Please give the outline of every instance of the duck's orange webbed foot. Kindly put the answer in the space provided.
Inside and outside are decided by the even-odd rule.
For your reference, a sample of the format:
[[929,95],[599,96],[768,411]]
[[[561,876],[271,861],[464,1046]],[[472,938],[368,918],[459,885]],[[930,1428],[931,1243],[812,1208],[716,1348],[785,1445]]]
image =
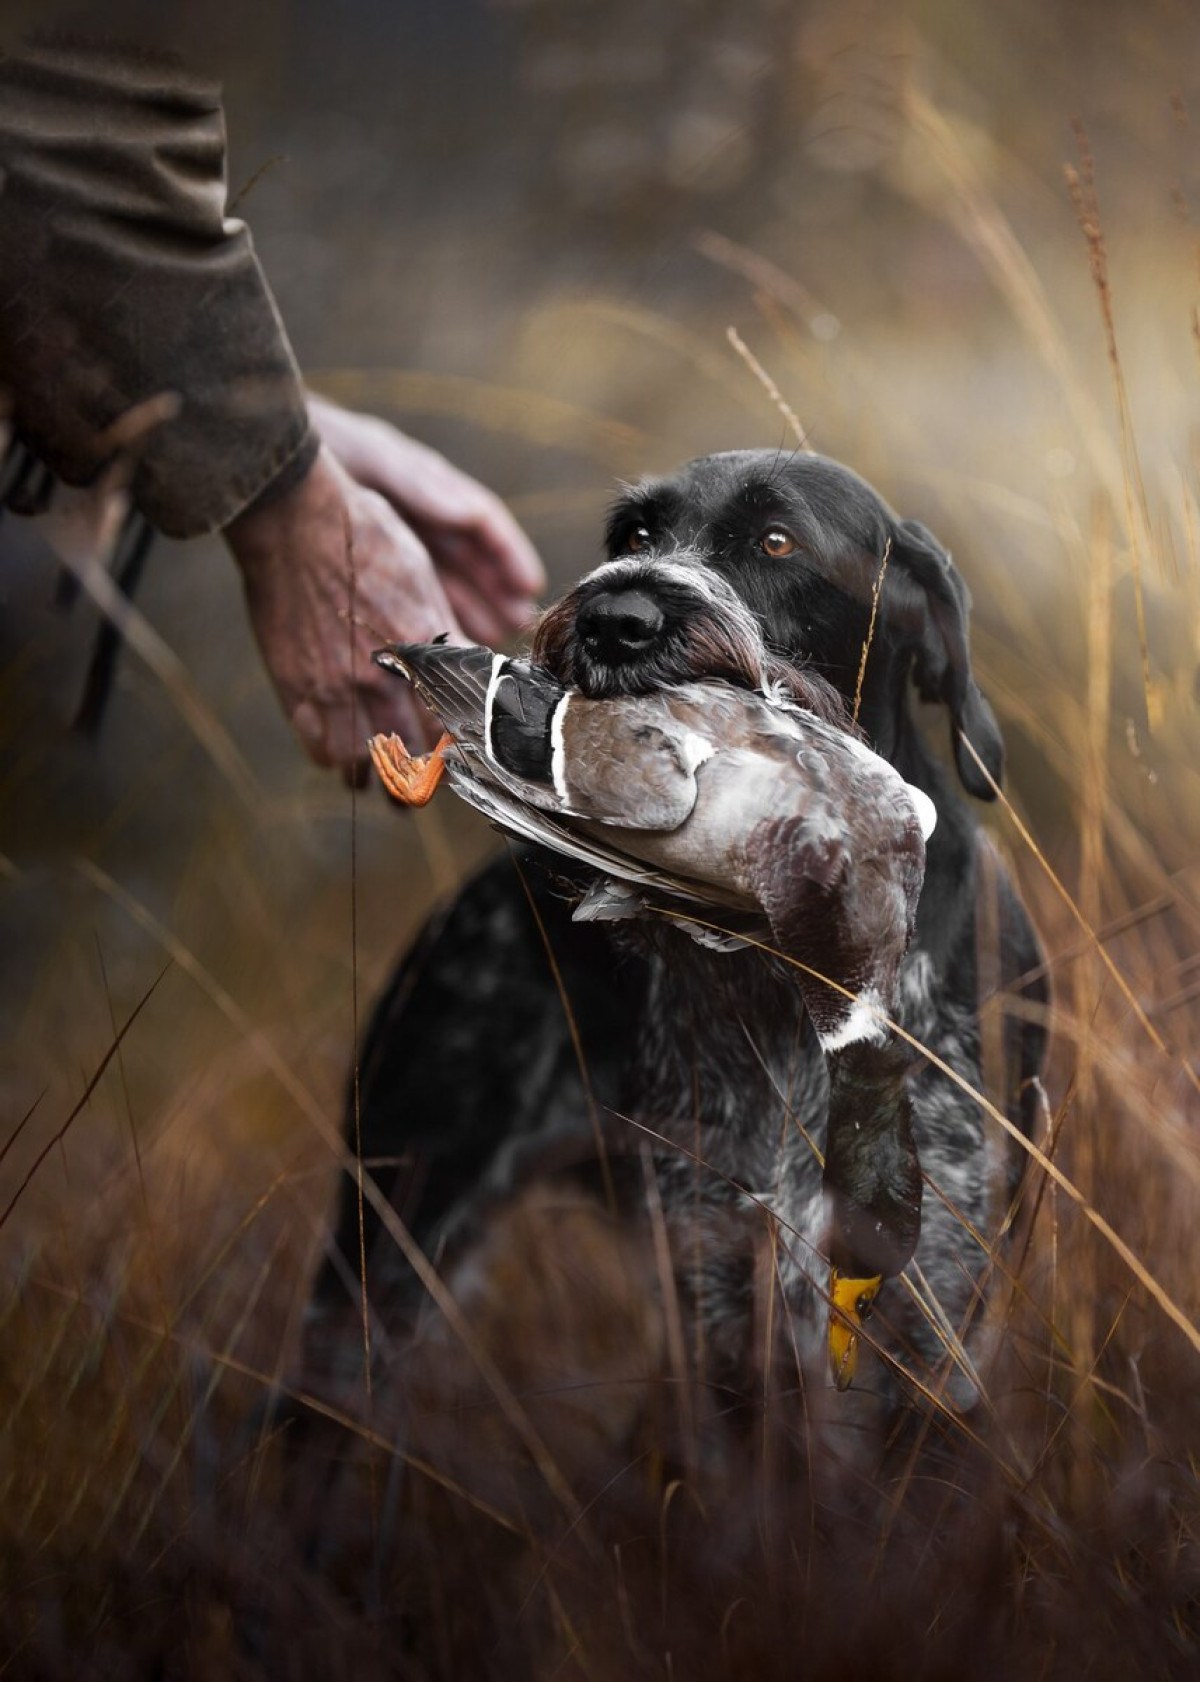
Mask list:
[[376,735],[367,742],[368,750],[376,770],[388,793],[400,803],[410,806],[425,806],[433,796],[445,770],[444,753],[453,743],[453,737],[445,732],[431,752],[420,756],[410,756],[399,734]]

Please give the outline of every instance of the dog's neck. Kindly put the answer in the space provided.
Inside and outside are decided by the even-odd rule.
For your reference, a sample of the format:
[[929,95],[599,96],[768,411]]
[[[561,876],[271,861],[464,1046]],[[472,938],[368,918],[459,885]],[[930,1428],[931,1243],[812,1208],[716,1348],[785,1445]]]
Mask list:
[[699,1154],[711,1169],[709,1193],[722,1201],[737,1194],[721,1175],[758,1195],[775,1195],[786,1156],[797,1150],[812,1156],[796,1118],[809,1134],[822,1128],[828,1100],[828,1073],[793,973],[786,964],[756,949],[727,953],[708,951],[674,928],[631,924],[619,940],[635,943],[648,958],[648,991],[629,1068],[626,1097],[631,1113],[681,1150],[682,1161]]

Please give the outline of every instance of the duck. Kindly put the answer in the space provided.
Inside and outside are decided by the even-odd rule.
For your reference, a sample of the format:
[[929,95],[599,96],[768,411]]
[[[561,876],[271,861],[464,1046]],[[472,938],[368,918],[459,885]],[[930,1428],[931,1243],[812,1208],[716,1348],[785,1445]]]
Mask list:
[[389,645],[374,652],[375,663],[409,681],[443,725],[443,735],[431,753],[413,757],[396,734],[373,736],[367,750],[388,793],[405,806],[425,805],[445,778],[456,793],[503,831],[591,867],[597,876],[572,913],[579,920],[617,920],[664,912],[691,938],[718,951],[759,943],[750,932],[766,923],[770,947],[791,965],[829,1069],[830,1101],[823,1174],[830,1265],[828,1359],[834,1385],[845,1390],[854,1379],[862,1329],[886,1280],[902,1272],[919,1241],[922,1180],[907,1089],[906,1062],[887,1026],[914,923],[936,808],[854,732],[830,725],[776,690],[753,691],[719,681],[695,680],[646,693],[592,700],[527,659],[442,641]]

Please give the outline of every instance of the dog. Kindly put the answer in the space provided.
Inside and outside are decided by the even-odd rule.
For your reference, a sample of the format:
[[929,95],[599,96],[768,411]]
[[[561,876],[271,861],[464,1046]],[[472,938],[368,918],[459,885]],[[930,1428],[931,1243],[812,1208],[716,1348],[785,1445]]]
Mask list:
[[[967,800],[991,801],[1004,776],[1002,735],[971,670],[968,589],[944,548],[923,524],[900,517],[849,468],[818,456],[741,450],[702,458],[622,493],[606,524],[607,559],[542,616],[532,658],[592,699],[643,693],[698,677],[798,694],[862,736],[937,808],[913,940],[902,970],[897,1011],[910,1053],[906,1079],[925,1178],[920,1246],[905,1279],[892,1282],[873,1324],[874,1362],[858,1382],[891,1407],[934,1386],[967,1407],[978,1379],[966,1332],[979,1307],[988,1250],[1018,1187],[1025,1154],[1013,1140],[990,1138],[975,1093],[987,1088],[1018,1129],[1031,1135],[1038,1121],[1047,993],[1037,932]],[[765,1229],[793,1355],[810,1373],[819,1369],[827,1308],[820,1156],[829,1092],[827,1073],[793,973],[763,950],[714,951],[663,919],[610,925],[574,920],[589,872],[529,853],[501,857],[430,921],[379,1000],[361,1052],[356,1122],[363,1155],[411,1237],[454,1280],[478,1253],[488,1215],[534,1181],[565,1174],[644,1223],[648,1206],[665,1220],[675,1254],[673,1284],[708,1377],[727,1388],[744,1380],[761,1323]],[[382,1339],[400,1337],[417,1322],[426,1289],[406,1256],[347,1184],[334,1241],[316,1283],[308,1321],[310,1367],[361,1366],[359,1255],[368,1255],[367,1291]],[[996,1037],[1000,1067],[986,1070],[980,1010],[994,993],[1020,995],[1028,1008],[1004,1015]],[[913,699],[941,706],[949,720],[953,774],[929,750]]]

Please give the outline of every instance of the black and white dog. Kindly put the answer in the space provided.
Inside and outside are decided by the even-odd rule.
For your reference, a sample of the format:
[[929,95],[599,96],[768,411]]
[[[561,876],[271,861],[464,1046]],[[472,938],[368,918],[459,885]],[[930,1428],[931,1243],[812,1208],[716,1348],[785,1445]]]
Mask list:
[[[378,1004],[359,1067],[361,1144],[393,1206],[422,1247],[451,1266],[470,1246],[481,1213],[534,1173],[588,1173],[599,1107],[619,1161],[632,1116],[653,1130],[661,1206],[675,1230],[680,1291],[703,1327],[706,1369],[733,1383],[749,1346],[764,1224],[776,1220],[774,1266],[790,1311],[792,1343],[815,1370],[822,1357],[826,1308],[820,1152],[829,1092],[826,1069],[793,975],[759,950],[715,951],[654,919],[613,928],[571,919],[586,876],[533,854],[501,857],[428,925]],[[915,937],[904,966],[899,1009],[903,1028],[973,1089],[984,1090],[1027,1132],[1035,1123],[1045,1036],[1037,1011],[996,1015],[999,1070],[984,1065],[979,1012],[990,994],[1016,991],[1040,1006],[1046,999],[1038,940],[1013,887],[949,774],[928,750],[914,717],[914,695],[947,708],[957,779],[973,798],[991,800],[1002,773],[1001,733],[972,676],[968,641],[969,593],[947,554],[923,525],[898,518],[866,483],[836,462],[810,455],[734,452],[700,459],[622,495],[607,524],[608,559],[542,618],[533,657],[592,698],[641,693],[695,677],[773,684],[827,697],[827,713],[851,724],[937,807]],[[921,1242],[912,1266],[886,1291],[871,1331],[886,1357],[858,1380],[895,1399],[906,1368],[925,1385],[958,1369],[951,1394],[971,1395],[962,1335],[977,1306],[985,1250],[1017,1185],[1024,1153],[986,1122],[978,1103],[930,1061],[913,1051],[907,1078],[925,1184]],[[312,1311],[313,1347],[331,1348],[330,1330],[359,1303],[360,1206],[348,1187],[334,1249],[318,1280]],[[367,1209],[368,1292],[384,1333],[413,1320],[424,1290]]]

